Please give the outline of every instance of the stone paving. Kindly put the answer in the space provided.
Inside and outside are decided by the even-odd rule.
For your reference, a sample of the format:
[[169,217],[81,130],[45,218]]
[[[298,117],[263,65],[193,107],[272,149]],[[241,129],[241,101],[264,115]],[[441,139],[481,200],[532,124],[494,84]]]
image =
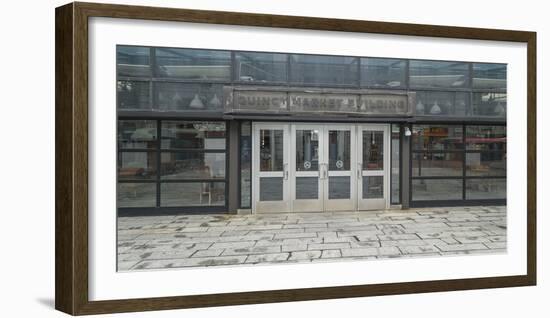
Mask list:
[[129,217],[121,217],[118,221],[118,270],[123,271],[205,266],[240,265],[354,260],[467,254],[506,253],[506,208],[502,206],[480,206],[473,207],[432,208],[359,212],[259,214],[237,215],[217,214]]

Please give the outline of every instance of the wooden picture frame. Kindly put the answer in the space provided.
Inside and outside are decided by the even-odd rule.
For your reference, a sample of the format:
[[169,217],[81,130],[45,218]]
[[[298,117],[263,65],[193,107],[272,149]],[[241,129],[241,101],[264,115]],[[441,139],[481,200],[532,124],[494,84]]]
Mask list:
[[[395,23],[229,12],[209,11],[75,2],[56,8],[56,145],[56,206],[55,309],[74,315],[173,309],[341,298],[403,294],[535,285],[536,281],[536,32]],[[88,295],[89,278],[88,271],[88,100],[88,20],[92,17],[105,17],[125,19],[137,19],[298,29],[372,33],[383,34],[518,42],[527,44],[527,150],[527,256],[527,274],[518,276],[491,277],[398,283],[279,290],[134,299],[117,299],[102,301],[90,301]]]

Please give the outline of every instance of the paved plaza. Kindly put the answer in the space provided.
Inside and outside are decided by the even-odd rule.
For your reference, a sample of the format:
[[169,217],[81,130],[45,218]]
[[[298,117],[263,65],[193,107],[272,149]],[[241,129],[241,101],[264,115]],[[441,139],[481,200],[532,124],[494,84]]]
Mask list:
[[123,217],[118,218],[118,271],[230,265],[244,265],[284,263],[336,261],[408,257],[428,257],[463,254],[506,253],[506,206],[479,206],[473,207],[432,208],[359,212],[300,213],[240,215],[212,214],[163,216]]

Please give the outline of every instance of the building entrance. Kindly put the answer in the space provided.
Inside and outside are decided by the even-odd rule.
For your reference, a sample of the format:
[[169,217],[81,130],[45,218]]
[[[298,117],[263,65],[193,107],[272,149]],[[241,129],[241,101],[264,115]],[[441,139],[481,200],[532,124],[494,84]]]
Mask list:
[[353,211],[358,210],[384,209],[388,206],[389,180],[389,126],[378,124],[271,123],[253,123],[253,212],[285,212]]

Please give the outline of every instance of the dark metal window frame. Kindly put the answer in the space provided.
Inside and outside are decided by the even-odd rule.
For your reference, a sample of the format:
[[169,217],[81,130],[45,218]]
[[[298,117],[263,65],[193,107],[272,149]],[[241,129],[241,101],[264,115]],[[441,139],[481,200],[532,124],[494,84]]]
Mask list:
[[[390,205],[398,205],[402,203],[402,180],[401,176],[402,172],[403,152],[402,154],[403,145],[404,125],[397,123],[391,123],[389,128],[390,148],[390,168],[389,166],[390,171],[389,175],[390,191],[389,196],[390,194]],[[392,178],[393,162],[393,126],[395,125],[399,127],[399,144],[398,146],[399,150],[398,175],[399,185],[399,189],[397,201],[393,201],[393,182]]]
[[[409,158],[409,189],[410,207],[453,206],[489,204],[502,205],[506,204],[506,199],[467,199],[466,192],[466,184],[467,180],[482,179],[507,179],[507,175],[501,176],[467,176],[466,171],[466,153],[506,153],[506,150],[470,150],[466,149],[466,127],[471,126],[507,126],[503,124],[496,123],[474,124],[465,123],[459,124],[451,122],[416,122],[410,127],[412,132],[413,125],[424,125],[422,124],[449,126],[462,126],[462,139],[463,149],[433,151],[421,150],[414,150],[412,138],[409,146],[411,155]],[[421,154],[426,152],[433,153],[462,153],[462,176],[413,176],[413,167],[412,169],[413,154]],[[413,191],[413,180],[462,180],[462,200],[414,200]]]

